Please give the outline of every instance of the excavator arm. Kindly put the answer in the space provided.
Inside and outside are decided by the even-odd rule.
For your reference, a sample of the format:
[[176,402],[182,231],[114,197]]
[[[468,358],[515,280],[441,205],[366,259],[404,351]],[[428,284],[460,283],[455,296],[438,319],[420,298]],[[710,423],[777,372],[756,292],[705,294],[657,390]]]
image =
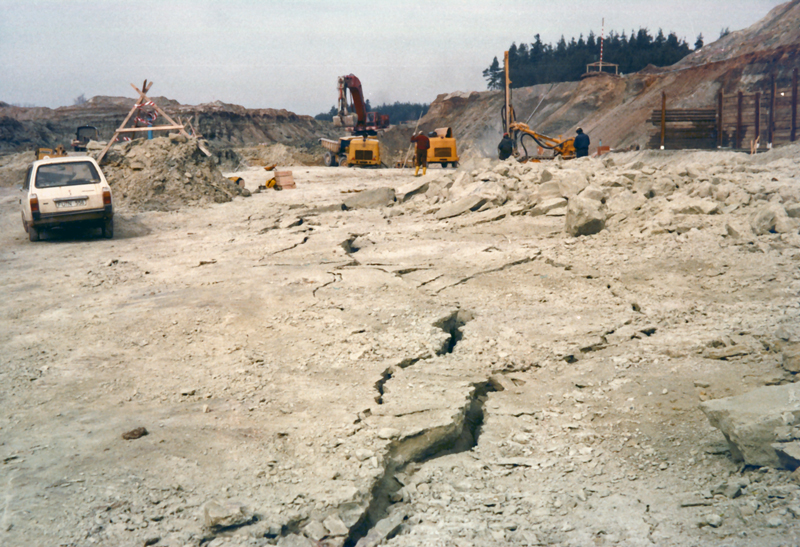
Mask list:
[[[378,129],[389,127],[389,116],[367,111],[360,80],[354,74],[338,77],[338,86],[339,94],[337,106],[337,113],[333,118],[334,126],[350,128],[352,134],[361,136],[375,135]],[[351,98],[348,103],[348,90]]]
[[[362,87],[359,79],[354,74],[339,77],[338,82],[339,97],[337,106],[338,110],[337,114],[334,118],[335,125],[340,126],[352,126],[354,132],[357,132],[366,130],[367,120],[366,106],[364,101]],[[348,104],[347,95],[349,90],[351,100]],[[350,112],[351,108],[355,115]]]
[[565,159],[573,159],[576,155],[574,144],[574,138],[570,138],[563,141],[552,137],[535,132],[526,124],[517,122],[510,125],[511,132],[517,137],[520,146],[524,151],[526,156],[530,156],[525,145],[525,137],[532,139],[539,146],[545,149],[553,150],[554,156],[561,156]]

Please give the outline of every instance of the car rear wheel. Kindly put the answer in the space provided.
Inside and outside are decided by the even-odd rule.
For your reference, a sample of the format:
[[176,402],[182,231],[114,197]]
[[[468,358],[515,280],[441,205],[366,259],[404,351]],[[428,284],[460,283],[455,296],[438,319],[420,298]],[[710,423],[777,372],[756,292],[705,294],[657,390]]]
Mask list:
[[35,242],[40,240],[40,235],[39,231],[35,226],[31,225],[28,226],[28,231],[29,239],[31,242]]
[[323,158],[324,165],[328,167],[333,167],[337,165],[336,157],[334,153],[333,153],[329,151],[327,152],[326,152]]
[[113,238],[114,230],[113,221],[113,217],[105,220],[102,226],[102,236],[109,239]]

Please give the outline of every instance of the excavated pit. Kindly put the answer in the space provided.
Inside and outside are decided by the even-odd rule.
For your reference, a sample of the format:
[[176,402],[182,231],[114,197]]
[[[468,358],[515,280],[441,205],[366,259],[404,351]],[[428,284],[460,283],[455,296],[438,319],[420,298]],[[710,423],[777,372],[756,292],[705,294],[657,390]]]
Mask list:
[[[401,490],[404,486],[396,476],[404,472],[410,464],[422,463],[447,455],[469,451],[477,445],[484,420],[484,405],[490,392],[498,391],[497,383],[486,381],[472,385],[471,392],[466,404],[456,416],[451,424],[424,431],[417,435],[394,442],[389,448],[383,475],[375,484],[370,495],[370,503],[362,517],[351,529],[344,546],[355,547],[361,538],[366,537],[370,531],[390,516],[403,501]],[[393,533],[397,532],[399,526],[390,527]],[[392,535],[388,535],[383,539],[388,539]]]

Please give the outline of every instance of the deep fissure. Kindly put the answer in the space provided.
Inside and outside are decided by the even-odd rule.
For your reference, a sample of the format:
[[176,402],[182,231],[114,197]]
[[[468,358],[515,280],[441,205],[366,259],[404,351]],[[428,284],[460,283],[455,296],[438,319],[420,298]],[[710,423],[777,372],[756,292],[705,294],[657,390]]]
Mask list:
[[445,333],[449,334],[449,337],[437,352],[437,355],[452,354],[456,346],[463,338],[463,333],[461,329],[470,321],[474,319],[474,315],[470,312],[466,310],[457,310],[445,317],[434,323],[435,327],[442,329]]
[[402,503],[402,498],[399,494],[404,485],[398,480],[397,475],[404,472],[411,464],[422,463],[447,455],[469,451],[478,444],[482,426],[484,422],[484,405],[490,392],[498,391],[498,384],[488,381],[472,384],[472,391],[460,417],[449,426],[444,426],[422,432],[416,436],[397,441],[390,446],[383,475],[374,485],[370,495],[370,504],[361,518],[351,529],[344,546],[353,547],[379,523],[393,513],[393,508]]
[[[474,318],[473,314],[466,310],[456,310],[443,318],[433,323],[433,326],[442,329],[448,336],[435,353],[438,356],[453,353],[456,346],[463,338],[463,333],[461,329],[470,321]],[[393,377],[394,371],[398,368],[403,369],[414,365],[422,360],[431,359],[432,355],[427,356],[408,358],[395,365],[390,366],[382,372],[381,377],[375,384],[375,388],[378,393],[374,400],[379,404],[383,404],[383,397],[385,393],[385,384]]]

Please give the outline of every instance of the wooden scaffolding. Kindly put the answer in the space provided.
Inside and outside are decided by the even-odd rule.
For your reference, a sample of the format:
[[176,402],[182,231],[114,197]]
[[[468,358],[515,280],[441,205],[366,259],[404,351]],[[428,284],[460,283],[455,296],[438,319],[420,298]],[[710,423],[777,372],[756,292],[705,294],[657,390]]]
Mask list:
[[[129,84],[140,96],[124,120],[96,159],[98,163],[102,161],[107,152],[120,135],[124,133],[132,133],[158,131],[176,131],[188,138],[193,138],[186,130],[184,125],[176,121],[167,114],[153,101],[146,95],[153,84],[145,79],[141,90],[133,84]],[[168,122],[168,125],[149,125],[145,127],[126,127],[134,114],[145,107],[151,107]],[[200,149],[207,157],[212,155],[205,147],[198,143]]]

